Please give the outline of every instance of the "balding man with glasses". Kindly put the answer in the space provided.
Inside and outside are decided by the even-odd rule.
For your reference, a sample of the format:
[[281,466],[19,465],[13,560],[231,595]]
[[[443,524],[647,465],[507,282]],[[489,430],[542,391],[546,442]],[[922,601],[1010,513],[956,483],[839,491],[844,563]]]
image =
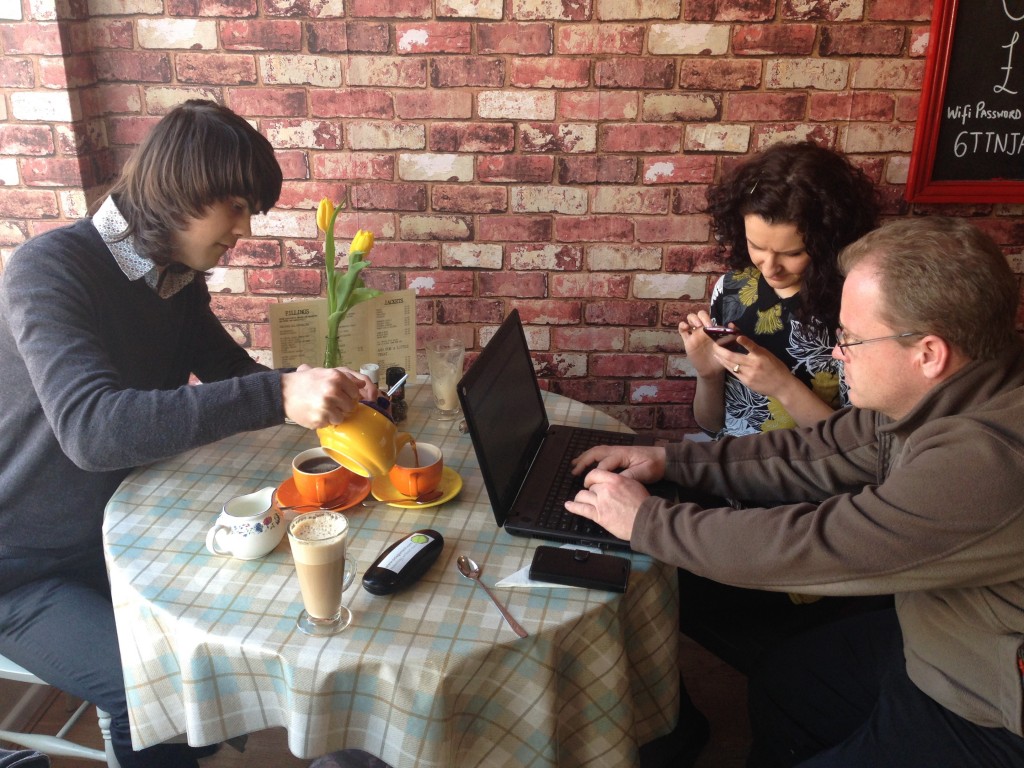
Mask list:
[[[1024,766],[1024,346],[1015,328],[1020,289],[1003,253],[987,234],[962,219],[931,217],[892,221],[845,248],[840,258],[845,279],[835,357],[842,360],[852,406],[811,427],[705,443],[683,441],[662,447],[594,448],[577,459],[576,472],[587,471],[584,490],[565,506],[631,541],[633,549],[703,576],[735,586],[822,595],[895,594],[895,609],[855,615],[790,639],[763,657],[750,681],[751,766],[950,768]],[[690,489],[727,498],[793,500],[784,506],[706,509],[647,496],[642,483],[664,478]]]

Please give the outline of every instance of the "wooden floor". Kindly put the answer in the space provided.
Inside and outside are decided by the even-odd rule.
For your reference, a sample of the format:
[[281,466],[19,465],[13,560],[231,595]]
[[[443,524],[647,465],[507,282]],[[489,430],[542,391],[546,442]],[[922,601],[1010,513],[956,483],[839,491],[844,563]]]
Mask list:
[[[742,768],[749,743],[749,732],[746,714],[746,691],[744,678],[684,636],[681,643],[680,662],[682,671],[693,701],[711,721],[711,741],[699,758],[695,768]],[[295,758],[287,749],[285,732],[281,728],[250,735],[244,754],[226,745],[215,755],[201,761],[202,768],[290,768],[307,765],[312,761]],[[54,733],[67,717],[65,713],[65,696],[55,695],[39,717],[35,731]],[[102,749],[94,708],[90,709],[72,731],[71,738],[87,745]],[[99,763],[63,758],[52,758],[52,768],[98,768]]]

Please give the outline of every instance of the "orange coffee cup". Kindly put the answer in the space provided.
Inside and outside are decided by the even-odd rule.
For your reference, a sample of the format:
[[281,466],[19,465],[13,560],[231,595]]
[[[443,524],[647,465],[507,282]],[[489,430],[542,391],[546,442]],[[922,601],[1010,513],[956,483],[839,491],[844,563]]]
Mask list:
[[322,504],[340,499],[346,491],[353,476],[351,472],[333,459],[321,448],[312,448],[298,454],[292,461],[292,472],[296,488],[300,496],[309,504]]
[[390,471],[388,476],[395,489],[400,493],[411,498],[433,491],[440,485],[443,468],[443,454],[439,447],[430,443],[417,442],[413,444],[406,444],[399,450],[394,467]]

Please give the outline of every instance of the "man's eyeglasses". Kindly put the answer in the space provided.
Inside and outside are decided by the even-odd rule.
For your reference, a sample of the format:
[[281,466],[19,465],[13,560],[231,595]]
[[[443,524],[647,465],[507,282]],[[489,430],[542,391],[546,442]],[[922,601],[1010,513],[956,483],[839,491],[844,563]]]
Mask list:
[[850,347],[883,340],[887,340],[926,335],[922,332],[911,331],[890,335],[860,340],[850,338],[844,329],[840,327],[837,331],[836,335],[837,341],[836,345],[845,354]]

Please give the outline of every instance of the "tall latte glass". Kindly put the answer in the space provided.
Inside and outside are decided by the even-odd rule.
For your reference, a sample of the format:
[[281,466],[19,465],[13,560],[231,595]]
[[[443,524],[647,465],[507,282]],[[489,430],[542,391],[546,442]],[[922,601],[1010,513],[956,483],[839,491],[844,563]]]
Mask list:
[[346,583],[346,542],[349,528],[347,518],[339,512],[326,510],[300,514],[288,526],[288,536],[299,582],[304,608],[297,620],[297,628],[307,635],[328,636],[344,630],[351,622],[352,614],[342,603],[342,596]]

